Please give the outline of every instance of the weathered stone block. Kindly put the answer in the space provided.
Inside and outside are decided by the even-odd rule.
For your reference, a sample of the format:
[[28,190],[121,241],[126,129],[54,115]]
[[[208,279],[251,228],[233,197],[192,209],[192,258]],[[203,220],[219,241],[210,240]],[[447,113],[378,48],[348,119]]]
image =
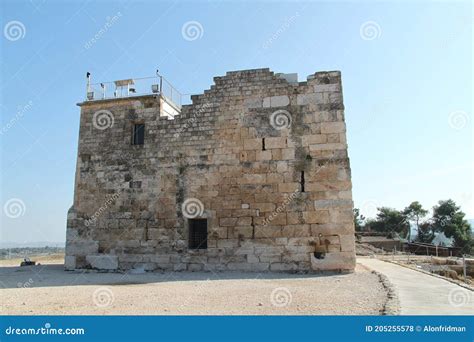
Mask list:
[[331,220],[331,222],[338,223],[348,223],[353,222],[353,213],[352,209],[345,209],[341,210],[331,210],[329,211]]
[[262,106],[262,99],[260,98],[248,98],[244,100],[244,106],[245,106],[250,109],[257,108],[261,108]]
[[96,241],[72,240],[74,241],[68,241],[66,248],[66,254],[69,255],[74,255],[79,256],[77,255],[85,256],[91,254],[98,253],[98,242]]
[[276,209],[276,205],[273,203],[256,203],[252,205],[252,207],[257,209],[261,212],[272,212]]
[[287,148],[289,149],[282,149],[281,154],[281,159],[284,160],[291,160],[295,159],[295,150],[291,148]]
[[219,221],[220,226],[235,226],[237,222],[238,219],[236,218],[221,218]]
[[314,201],[314,206],[316,209],[337,208],[347,208],[352,209],[353,205],[353,204],[352,200],[338,199],[334,200],[318,200]]
[[323,134],[336,133],[340,133],[345,132],[345,123],[343,122],[322,122],[321,125],[321,133]]
[[86,262],[89,263],[91,267],[95,269],[110,270],[117,270],[118,268],[118,257],[114,255],[87,255],[86,258]]
[[267,263],[280,262],[282,258],[281,254],[263,254],[259,256],[259,259],[261,263]]
[[287,147],[286,138],[282,137],[278,137],[274,138],[266,138],[265,141],[265,146],[267,149],[280,148],[285,148]]
[[256,160],[259,161],[272,160],[272,151],[265,150],[267,151],[256,151]]
[[316,144],[323,144],[327,142],[327,136],[323,134],[316,134],[312,135],[306,135],[301,138],[303,148],[304,147]]
[[253,235],[253,227],[249,226],[239,226],[234,228],[234,237],[237,238],[242,237],[247,238],[251,238]]
[[279,107],[288,106],[290,102],[289,97],[285,95],[283,96],[279,96],[265,97],[263,100],[263,107]]
[[354,234],[349,234],[351,235],[340,235],[340,240],[341,250],[344,252],[354,252],[355,250],[355,238]]
[[168,255],[151,255],[150,257],[150,261],[157,264],[167,264],[171,262],[170,256]]
[[74,270],[76,267],[76,256],[66,255],[65,258],[65,262],[64,266],[66,270]]
[[340,84],[336,83],[334,84],[318,84],[314,85],[314,91],[317,92],[340,92],[341,90]]
[[218,240],[217,245],[218,248],[234,248],[238,246],[238,240],[236,239],[226,239],[222,240]]
[[333,150],[343,150],[347,147],[343,144],[339,143],[326,143],[324,144],[315,144],[309,145],[309,146],[310,151],[314,151]]
[[298,268],[296,264],[292,263],[287,263],[275,262],[270,264],[270,270],[273,271],[294,271]]
[[244,174],[242,177],[242,184],[261,184],[266,183],[266,175],[264,174]]
[[297,97],[297,105],[304,105],[322,103],[323,101],[323,97],[321,93],[310,93],[308,94],[298,94]]
[[237,225],[240,226],[250,226],[252,223],[252,217],[239,217],[237,221]]
[[244,142],[243,149],[246,150],[261,150],[262,146],[262,140],[260,139],[245,139]]
[[318,259],[312,254],[310,255],[311,259],[311,268],[314,270],[353,270],[355,267],[355,252],[335,252],[333,253],[326,253],[323,259]]
[[329,222],[330,219],[328,210],[318,210],[314,211],[307,211],[303,212],[303,214],[304,222],[309,223],[325,223]]
[[298,183],[280,183],[278,186],[278,188],[279,192],[286,193],[292,193],[296,191],[300,188],[300,184]]

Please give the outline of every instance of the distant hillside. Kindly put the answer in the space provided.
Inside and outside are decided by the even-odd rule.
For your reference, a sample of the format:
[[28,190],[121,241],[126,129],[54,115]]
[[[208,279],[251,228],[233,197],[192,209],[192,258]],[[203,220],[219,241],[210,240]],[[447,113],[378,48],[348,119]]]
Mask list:
[[61,246],[62,247],[12,247],[0,249],[0,260],[11,260],[29,258],[36,259],[40,257],[44,258],[45,257],[53,255],[59,255],[64,254],[65,249]]
[[22,243],[16,242],[0,242],[0,249],[11,248],[23,248],[30,247],[34,248],[49,247],[63,247],[65,246],[65,242],[56,242],[40,241],[38,242],[20,242]]

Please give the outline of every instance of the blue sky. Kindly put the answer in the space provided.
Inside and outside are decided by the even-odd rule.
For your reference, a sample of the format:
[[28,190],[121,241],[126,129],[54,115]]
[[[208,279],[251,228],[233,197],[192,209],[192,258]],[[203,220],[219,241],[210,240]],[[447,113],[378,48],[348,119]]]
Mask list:
[[[473,14],[471,2],[269,2],[228,2],[78,1],[2,0],[0,10],[1,35],[0,39],[1,73],[0,91],[1,133],[1,205],[19,209],[19,217],[10,217],[2,210],[0,240],[20,242],[45,241],[61,241],[65,239],[66,213],[72,202],[80,110],[75,104],[84,98],[86,72],[91,71],[94,81],[107,81],[132,77],[153,76],[157,68],[184,94],[197,94],[210,87],[213,77],[232,70],[268,67],[275,72],[298,73],[300,82],[315,71],[338,70],[342,72],[355,205],[370,216],[382,205],[401,209],[416,199],[429,209],[439,200],[453,198],[472,219],[473,217],[472,43]],[[183,39],[182,28],[189,21],[197,21],[202,28],[196,40]]]

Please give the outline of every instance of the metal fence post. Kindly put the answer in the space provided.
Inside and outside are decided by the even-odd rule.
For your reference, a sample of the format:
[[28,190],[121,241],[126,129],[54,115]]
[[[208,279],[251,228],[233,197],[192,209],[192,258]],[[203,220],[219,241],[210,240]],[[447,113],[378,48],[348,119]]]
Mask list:
[[467,269],[465,257],[463,254],[463,273],[465,283],[467,279]]

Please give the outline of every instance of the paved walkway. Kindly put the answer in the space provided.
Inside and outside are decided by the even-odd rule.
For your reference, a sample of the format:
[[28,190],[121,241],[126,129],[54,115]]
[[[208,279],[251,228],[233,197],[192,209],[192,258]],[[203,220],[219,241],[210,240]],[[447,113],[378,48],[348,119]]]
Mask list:
[[394,286],[400,302],[400,314],[405,315],[474,315],[474,292],[442,279],[394,264],[376,259],[364,258],[357,258],[358,263],[385,275]]

